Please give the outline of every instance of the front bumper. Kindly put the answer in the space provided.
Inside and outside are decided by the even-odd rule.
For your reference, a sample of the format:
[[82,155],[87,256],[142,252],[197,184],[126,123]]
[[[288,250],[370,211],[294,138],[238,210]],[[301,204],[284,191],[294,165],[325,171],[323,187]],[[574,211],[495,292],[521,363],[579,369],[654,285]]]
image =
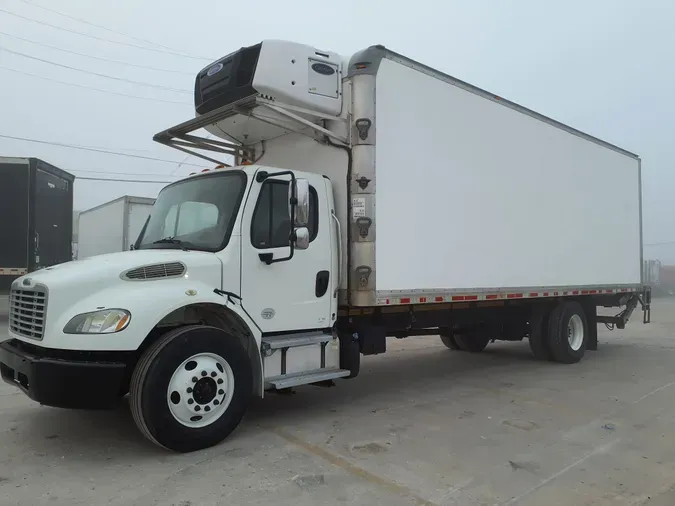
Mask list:
[[124,386],[128,379],[126,373],[128,364],[123,360],[115,361],[113,357],[86,357],[80,352],[66,352],[29,345],[15,339],[11,339],[0,343],[0,375],[4,381],[21,389],[33,400],[42,404],[56,407],[80,409],[98,409],[113,407],[125,392]]

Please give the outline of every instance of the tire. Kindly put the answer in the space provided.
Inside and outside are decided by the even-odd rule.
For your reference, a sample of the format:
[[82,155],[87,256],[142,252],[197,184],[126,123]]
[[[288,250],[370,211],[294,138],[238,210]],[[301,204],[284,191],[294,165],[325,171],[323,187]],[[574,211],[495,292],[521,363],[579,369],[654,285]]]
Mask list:
[[455,336],[451,334],[443,335],[443,334],[440,336],[441,340],[446,347],[452,350],[458,350],[460,349],[455,339]]
[[548,331],[548,346],[553,360],[560,363],[570,364],[578,362],[584,357],[589,334],[587,319],[583,307],[575,301],[562,302],[552,310],[549,316]]
[[529,342],[530,348],[533,354],[538,360],[551,361],[552,357],[548,343],[548,331],[550,308],[546,307],[538,307],[534,309],[530,324]]
[[132,375],[130,390],[130,406],[135,423],[146,438],[158,445],[177,452],[189,452],[211,447],[221,442],[237,427],[245,412],[252,396],[253,380],[252,369],[248,355],[237,338],[215,327],[194,325],[172,330],[163,335],[143,353]]
[[488,335],[476,333],[456,335],[455,340],[460,350],[475,353],[483,351],[490,341],[490,337]]

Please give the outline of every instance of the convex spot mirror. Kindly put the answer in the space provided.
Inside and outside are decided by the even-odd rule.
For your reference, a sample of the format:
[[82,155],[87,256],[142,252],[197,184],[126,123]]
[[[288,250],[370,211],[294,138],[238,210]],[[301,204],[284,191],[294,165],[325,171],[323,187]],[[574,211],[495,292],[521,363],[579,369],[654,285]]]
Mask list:
[[307,227],[300,227],[295,229],[294,233],[295,239],[294,244],[295,242],[295,248],[299,250],[305,250],[309,247],[310,241],[310,235],[309,231]]

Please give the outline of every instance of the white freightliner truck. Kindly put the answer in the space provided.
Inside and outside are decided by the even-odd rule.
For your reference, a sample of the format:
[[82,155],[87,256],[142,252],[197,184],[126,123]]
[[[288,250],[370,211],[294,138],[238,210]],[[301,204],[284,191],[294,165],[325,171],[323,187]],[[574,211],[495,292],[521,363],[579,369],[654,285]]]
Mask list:
[[[640,158],[635,155],[376,45],[347,58],[293,42],[266,41],[230,54],[198,72],[195,85],[196,118],[155,135],[156,141],[222,164],[212,153],[232,155],[236,164],[200,173],[167,186],[159,195],[133,251],[99,256],[47,268],[19,278],[12,286],[9,339],[0,345],[1,376],[41,404],[75,408],[107,408],[129,392],[133,418],[148,439],[174,451],[191,451],[219,443],[238,425],[252,396],[305,384],[324,384],[358,375],[360,356],[386,352],[386,338],[438,334],[448,349],[479,353],[491,340],[528,340],[539,359],[573,364],[597,346],[597,324],[622,328],[638,304],[649,321],[650,289],[642,283]],[[599,316],[596,307],[622,307],[615,316]],[[215,137],[199,135],[203,128]]]

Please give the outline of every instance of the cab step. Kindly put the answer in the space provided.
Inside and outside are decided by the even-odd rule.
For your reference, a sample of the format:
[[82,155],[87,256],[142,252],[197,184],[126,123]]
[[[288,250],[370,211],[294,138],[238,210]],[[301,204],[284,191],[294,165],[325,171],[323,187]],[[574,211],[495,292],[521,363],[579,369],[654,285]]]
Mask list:
[[266,388],[282,389],[302,385],[310,384],[349,376],[352,373],[348,370],[340,369],[320,369],[312,371],[292,374],[285,374],[265,379]]
[[305,333],[289,334],[277,336],[262,337],[261,346],[263,353],[278,349],[284,349],[319,344],[330,342],[333,338],[332,334],[326,333]]

